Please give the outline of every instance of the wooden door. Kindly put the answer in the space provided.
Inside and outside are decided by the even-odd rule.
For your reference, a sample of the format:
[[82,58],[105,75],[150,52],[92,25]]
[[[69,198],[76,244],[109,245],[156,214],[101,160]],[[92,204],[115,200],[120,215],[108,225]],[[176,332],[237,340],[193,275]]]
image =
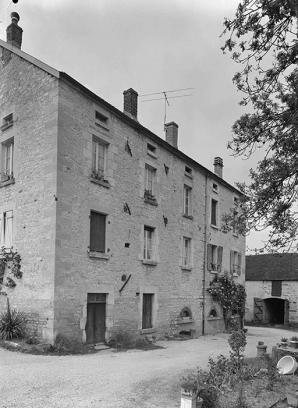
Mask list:
[[259,298],[254,298],[254,322],[257,323],[262,324],[263,322],[263,299]]
[[106,326],[105,328],[106,312],[106,294],[95,294],[89,293],[87,301],[87,311],[86,334],[86,339],[87,343],[95,344],[96,343],[100,343],[105,341],[105,332]]

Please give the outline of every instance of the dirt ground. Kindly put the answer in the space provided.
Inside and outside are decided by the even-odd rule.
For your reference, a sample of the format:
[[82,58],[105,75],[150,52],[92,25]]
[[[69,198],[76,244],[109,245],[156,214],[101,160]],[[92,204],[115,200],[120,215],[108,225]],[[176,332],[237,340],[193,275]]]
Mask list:
[[[179,383],[181,376],[189,372],[195,371],[197,367],[207,368],[209,356],[215,358],[220,354],[229,356],[228,334],[221,333],[216,335],[210,335],[187,341],[162,341],[157,344],[165,348],[149,351],[133,350],[125,352],[116,353],[112,350],[105,350],[89,355],[70,356],[31,355],[18,353],[0,349],[0,368],[1,400],[0,407],[5,408],[24,408],[29,407],[40,408],[81,408],[180,408],[180,388]],[[245,357],[255,357],[257,352],[256,347],[258,341],[262,340],[267,346],[267,352],[271,353],[272,348],[283,337],[291,337],[291,331],[275,328],[248,327],[246,352]],[[255,379],[250,388],[245,391],[248,395],[254,392],[263,404],[255,407],[262,408],[269,408],[276,401],[265,400],[262,391],[265,385],[260,379]],[[275,405],[279,408],[286,405]],[[288,375],[286,382],[291,380]]]

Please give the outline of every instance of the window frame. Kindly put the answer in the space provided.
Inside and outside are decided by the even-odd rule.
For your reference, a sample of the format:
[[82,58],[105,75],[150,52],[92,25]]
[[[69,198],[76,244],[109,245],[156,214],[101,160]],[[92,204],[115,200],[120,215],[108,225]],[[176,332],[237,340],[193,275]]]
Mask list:
[[189,185],[184,185],[183,192],[183,215],[187,216],[188,217],[192,217],[192,187],[188,186]]
[[210,223],[211,221],[211,226],[218,228],[218,201],[213,198],[211,200],[211,218]]
[[277,281],[272,281],[271,294],[271,296],[277,297],[281,297],[282,295],[282,280],[275,280]]
[[210,243],[211,244],[207,244],[207,270],[208,270],[212,273],[217,273],[222,271],[223,250],[222,246],[215,245]]
[[192,261],[192,239],[189,237],[183,236],[183,240],[182,257],[182,268],[187,269],[191,269]]
[[149,330],[154,328],[154,310],[153,310],[155,298],[154,299],[155,294],[153,293],[143,293],[142,300],[142,317],[141,330]]
[[[148,262],[150,262],[155,261],[154,246],[155,230],[156,229],[147,225],[144,225],[143,234],[143,261]],[[150,254],[148,258],[148,253]]]
[[[13,222],[14,215],[14,210],[12,209],[6,209],[8,210],[1,211],[0,214],[0,247],[4,247],[5,250],[9,250],[13,248],[14,236],[14,220]],[[10,232],[10,237],[7,236],[7,232],[9,228]],[[7,241],[8,239],[10,245],[6,246]],[[8,216],[8,213],[11,213],[10,216]],[[10,220],[12,221],[7,221]]]
[[240,276],[241,274],[241,270],[242,256],[241,252],[240,252],[236,250],[231,250],[230,253],[230,270],[232,275],[235,276]]
[[[107,250],[107,214],[104,214],[98,211],[92,209],[91,208],[89,217],[90,221],[89,243],[89,249],[91,253],[105,254],[107,253],[106,248]],[[98,237],[94,238],[92,234],[94,230],[95,226],[92,227],[92,214],[97,214],[97,215],[102,217],[102,221],[104,218],[104,230],[103,237],[98,238]],[[103,247],[101,247],[98,243],[99,241],[103,241]],[[94,240],[98,242],[94,243]]]
[[[146,163],[145,166],[144,188],[144,193],[152,196],[155,197],[156,193],[156,168],[155,168],[151,166]],[[152,179],[150,181],[149,177],[149,173],[150,174],[152,175]],[[149,184],[150,182],[151,184],[151,185]]]
[[[92,150],[91,171],[92,177],[93,177],[99,180],[106,180],[107,174],[107,159],[108,143],[101,139],[93,135],[92,140]],[[100,150],[102,147],[102,156],[100,156]],[[99,163],[100,159],[101,159],[103,163],[101,164]]]

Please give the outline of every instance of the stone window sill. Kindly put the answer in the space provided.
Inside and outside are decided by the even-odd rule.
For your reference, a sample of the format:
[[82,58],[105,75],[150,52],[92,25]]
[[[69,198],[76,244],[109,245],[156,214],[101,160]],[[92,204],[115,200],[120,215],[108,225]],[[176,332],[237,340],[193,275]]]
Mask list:
[[96,184],[98,184],[105,187],[106,188],[110,188],[111,186],[109,182],[107,181],[102,181],[95,178],[91,176],[90,179],[90,181]]
[[188,318],[190,319],[179,319],[177,322],[177,324],[185,324],[194,323],[194,319]]
[[185,214],[184,212],[183,217],[193,220],[193,216],[191,215]]
[[238,238],[238,234],[234,233],[233,232],[233,236],[236,238]]
[[154,206],[158,206],[158,205],[157,201],[149,199],[145,197],[144,200],[144,202],[148,203]]
[[211,270],[210,273],[215,274],[217,275],[219,271],[215,270]]
[[182,266],[181,269],[186,271],[190,271],[194,268],[191,266]]
[[0,127],[2,128],[0,128],[2,132],[8,129],[13,126],[13,121],[10,122],[5,124]]
[[213,224],[211,224],[211,227],[217,230],[219,230],[219,227]]
[[0,188],[11,184],[15,184],[15,179],[13,178],[14,179],[10,179],[5,181],[1,181],[0,184]]
[[186,176],[191,179],[193,179],[194,178],[192,174],[186,172],[184,173],[185,175]]
[[145,329],[141,329],[140,332],[142,334],[147,334],[156,333],[156,329],[154,328],[149,328]]
[[157,265],[157,261],[152,260],[148,260],[144,259],[143,261],[142,259],[142,263],[146,265],[156,266]]
[[156,159],[157,157],[156,153],[153,152],[149,150],[147,150],[147,154]]
[[220,320],[222,318],[218,317],[208,317],[207,320],[210,321]]
[[110,259],[110,255],[106,253],[104,253],[93,251],[88,252],[89,258],[93,258],[100,259],[108,260]]

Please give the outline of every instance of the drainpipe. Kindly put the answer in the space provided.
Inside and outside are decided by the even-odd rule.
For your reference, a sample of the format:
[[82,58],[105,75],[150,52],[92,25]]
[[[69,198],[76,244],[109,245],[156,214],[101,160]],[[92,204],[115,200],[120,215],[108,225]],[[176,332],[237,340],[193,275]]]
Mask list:
[[202,335],[206,334],[205,333],[205,310],[206,290],[206,271],[207,243],[207,209],[208,199],[207,195],[208,189],[208,174],[206,174],[205,177],[205,216],[204,237],[204,251],[203,272],[203,295],[202,316]]

